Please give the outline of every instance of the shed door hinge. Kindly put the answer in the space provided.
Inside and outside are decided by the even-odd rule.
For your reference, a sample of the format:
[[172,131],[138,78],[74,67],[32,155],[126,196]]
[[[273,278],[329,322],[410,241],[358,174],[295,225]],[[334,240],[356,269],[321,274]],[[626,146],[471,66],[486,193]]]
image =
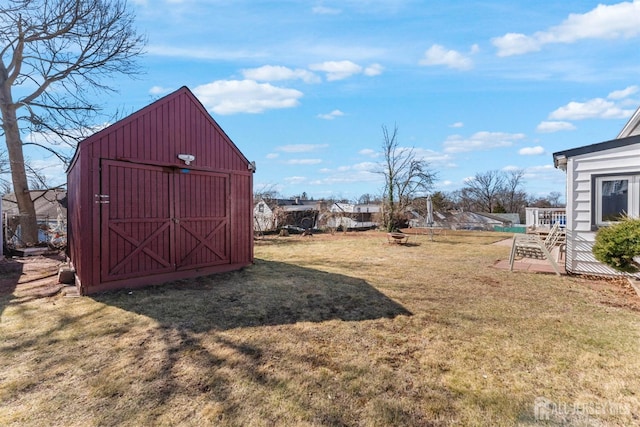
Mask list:
[[109,199],[109,195],[105,194],[95,194],[95,203],[98,204],[108,204],[109,202],[108,197]]

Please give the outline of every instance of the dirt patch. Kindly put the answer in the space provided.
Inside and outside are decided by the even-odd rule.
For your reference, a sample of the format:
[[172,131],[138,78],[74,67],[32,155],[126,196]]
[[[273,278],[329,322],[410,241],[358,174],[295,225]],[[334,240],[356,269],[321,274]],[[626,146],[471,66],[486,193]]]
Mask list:
[[623,277],[613,277],[609,278],[605,277],[593,276],[583,275],[585,276],[575,276],[577,281],[583,286],[597,292],[602,304],[613,307],[624,308],[640,312],[640,298],[635,291],[627,279]]
[[58,269],[65,259],[64,254],[55,253],[51,255],[43,256],[25,257],[7,258],[0,260],[0,295],[13,294],[18,297],[43,297],[53,295],[59,291],[63,285],[58,284],[57,275]]

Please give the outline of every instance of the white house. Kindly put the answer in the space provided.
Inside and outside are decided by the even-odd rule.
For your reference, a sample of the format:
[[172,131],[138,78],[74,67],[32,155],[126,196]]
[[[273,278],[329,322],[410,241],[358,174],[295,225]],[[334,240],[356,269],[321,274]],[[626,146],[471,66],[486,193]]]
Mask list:
[[276,220],[273,209],[274,205],[272,205],[263,199],[261,197],[254,205],[254,232],[261,232],[270,231],[276,228]]
[[254,232],[260,232],[273,231],[280,227],[287,226],[299,229],[313,229],[317,227],[317,222],[323,201],[295,199],[277,199],[265,200],[261,198],[254,202]]
[[336,202],[329,209],[332,214],[326,221],[326,226],[334,228],[341,227],[354,230],[361,229],[370,229],[378,227],[380,223],[379,219],[381,211],[381,206],[376,204],[353,204]]
[[595,144],[553,153],[554,166],[566,171],[566,270],[571,273],[605,275],[619,275],[620,273],[595,259],[592,250],[597,230],[601,227],[615,223],[624,214],[634,217],[640,217],[640,109],[638,109],[616,139]]

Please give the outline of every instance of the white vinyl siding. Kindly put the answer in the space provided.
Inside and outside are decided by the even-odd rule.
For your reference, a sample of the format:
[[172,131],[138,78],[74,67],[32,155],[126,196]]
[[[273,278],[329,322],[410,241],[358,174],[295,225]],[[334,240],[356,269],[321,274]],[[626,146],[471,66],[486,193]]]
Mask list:
[[601,220],[601,206],[599,201],[601,194],[601,185],[603,181],[630,179],[630,186],[627,201],[630,215],[640,216],[640,143],[578,155],[567,158],[567,191],[566,268],[569,272],[581,274],[616,275],[620,273],[597,261],[592,254],[592,249],[598,227],[612,222]]

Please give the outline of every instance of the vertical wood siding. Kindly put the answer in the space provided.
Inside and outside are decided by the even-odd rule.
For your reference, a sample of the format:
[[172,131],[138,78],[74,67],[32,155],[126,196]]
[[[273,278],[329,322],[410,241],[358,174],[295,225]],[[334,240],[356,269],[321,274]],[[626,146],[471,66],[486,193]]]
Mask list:
[[[139,286],[219,271],[226,271],[250,264],[253,260],[252,207],[252,174],[248,169],[248,161],[188,89],[183,88],[163,98],[81,142],[68,173],[69,205],[69,252],[77,272],[78,284],[84,294],[110,289]],[[193,154],[196,159],[188,166],[177,158],[178,154]]]
[[174,270],[171,241],[173,234],[172,207],[170,201],[172,188],[170,184],[171,175],[159,167],[110,161],[104,161],[102,165],[102,195],[110,195],[101,205],[102,230],[101,235],[102,281],[108,281],[168,272]]
[[226,264],[230,263],[230,247],[231,243],[230,228],[230,213],[228,205],[229,193],[228,175],[201,172],[183,171],[177,174],[175,182],[176,194],[177,258],[177,269],[186,269],[211,265]]
[[232,251],[232,257],[235,263],[248,259],[253,263],[253,201],[252,174],[235,174],[232,178],[232,194],[238,195],[233,199],[232,210],[233,229],[232,236],[233,240]]
[[77,273],[75,277],[79,278],[85,275],[85,268],[90,274],[91,252],[92,247],[83,242],[83,236],[87,233],[83,233],[82,230],[86,230],[91,226],[91,222],[87,220],[87,216],[82,214],[87,210],[82,204],[86,204],[86,199],[91,189],[88,185],[87,180],[82,180],[82,175],[89,175],[90,172],[87,167],[87,162],[83,160],[84,156],[80,156],[75,163],[74,168],[70,170],[67,179],[67,196],[68,204],[67,208],[68,224],[67,236],[68,250],[68,254]]

